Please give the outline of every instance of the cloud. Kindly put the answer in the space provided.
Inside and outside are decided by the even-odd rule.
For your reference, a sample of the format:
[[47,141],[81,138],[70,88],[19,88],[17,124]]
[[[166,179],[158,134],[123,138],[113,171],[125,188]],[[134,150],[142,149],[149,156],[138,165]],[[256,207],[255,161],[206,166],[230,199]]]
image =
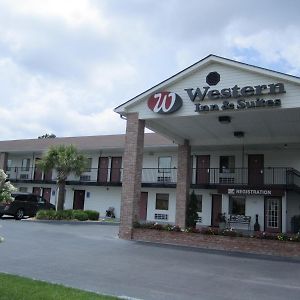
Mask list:
[[125,123],[111,110],[115,107],[211,53],[278,70],[296,75],[300,74],[299,37],[300,20],[298,16],[300,5],[297,1],[289,0],[282,2],[269,0],[245,2],[235,0],[221,1],[213,0],[208,2],[193,0],[186,2],[175,0],[156,1],[150,0],[129,0],[125,1],[107,0],[98,1],[94,0],[45,1],[31,0],[1,0],[0,5],[0,105],[1,120],[6,125],[0,128],[1,139],[7,139],[36,137],[47,132],[52,132],[59,136],[102,134],[125,132]]

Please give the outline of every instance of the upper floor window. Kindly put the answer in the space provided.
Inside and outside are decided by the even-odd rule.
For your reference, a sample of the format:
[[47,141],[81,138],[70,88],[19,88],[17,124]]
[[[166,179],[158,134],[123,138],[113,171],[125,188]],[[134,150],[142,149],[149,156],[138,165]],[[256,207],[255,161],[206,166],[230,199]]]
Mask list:
[[158,160],[158,172],[161,173],[170,173],[171,171],[171,157],[159,157]]
[[220,173],[234,173],[235,165],[235,157],[233,156],[220,156]]
[[87,166],[85,170],[85,172],[91,172],[92,164],[92,158],[87,158],[87,162],[86,166]]
[[30,160],[28,157],[27,159],[23,159],[22,162],[22,171],[29,171],[30,167]]
[[10,159],[8,159],[7,162],[7,171],[11,171],[12,164],[12,160]]

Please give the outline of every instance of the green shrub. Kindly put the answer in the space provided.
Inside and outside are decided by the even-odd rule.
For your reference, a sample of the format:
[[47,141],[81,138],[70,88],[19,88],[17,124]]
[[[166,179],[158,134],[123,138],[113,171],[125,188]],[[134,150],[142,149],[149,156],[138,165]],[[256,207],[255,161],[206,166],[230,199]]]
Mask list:
[[186,223],[187,227],[196,228],[196,225],[198,217],[198,212],[197,214],[198,209],[197,204],[197,199],[194,190],[190,196],[186,212]]
[[51,220],[55,219],[56,211],[54,210],[39,210],[36,215],[36,218],[42,220]]
[[84,212],[88,215],[88,219],[91,220],[95,220],[95,221],[99,220],[99,213],[98,211],[90,210],[85,210]]
[[73,210],[65,210],[63,211],[56,211],[54,219],[57,220],[69,220],[73,219]]
[[84,221],[88,220],[88,215],[85,211],[79,210],[73,210],[73,219],[79,220],[80,221]]

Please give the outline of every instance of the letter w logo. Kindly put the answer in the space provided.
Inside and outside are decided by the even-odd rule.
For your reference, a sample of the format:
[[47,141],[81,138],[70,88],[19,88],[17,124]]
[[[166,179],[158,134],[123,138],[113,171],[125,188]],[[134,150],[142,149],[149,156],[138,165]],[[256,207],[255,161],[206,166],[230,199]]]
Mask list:
[[151,96],[148,101],[148,106],[153,112],[161,114],[167,114],[172,113],[178,110],[182,105],[182,100],[176,93],[170,92],[160,92]]

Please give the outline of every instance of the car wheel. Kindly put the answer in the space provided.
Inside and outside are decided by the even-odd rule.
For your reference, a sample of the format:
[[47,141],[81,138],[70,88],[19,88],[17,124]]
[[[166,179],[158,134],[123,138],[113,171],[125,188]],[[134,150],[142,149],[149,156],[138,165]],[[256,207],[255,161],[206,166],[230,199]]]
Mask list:
[[17,220],[21,220],[24,216],[24,210],[22,209],[18,209],[15,214],[15,219]]

